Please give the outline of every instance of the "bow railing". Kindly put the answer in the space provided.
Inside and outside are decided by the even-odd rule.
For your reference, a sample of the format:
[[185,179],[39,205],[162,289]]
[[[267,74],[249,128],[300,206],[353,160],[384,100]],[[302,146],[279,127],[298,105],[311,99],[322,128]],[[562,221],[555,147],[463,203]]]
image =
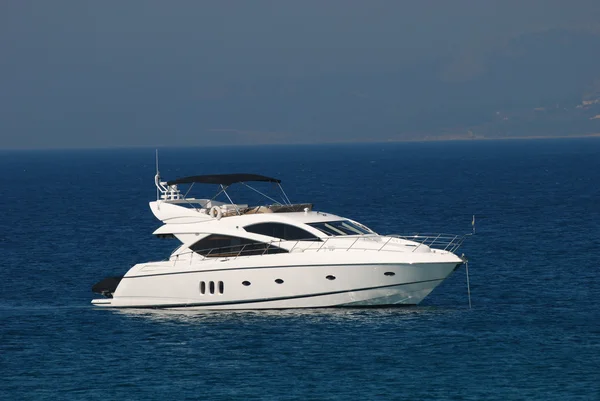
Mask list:
[[[217,258],[235,258],[243,256],[260,256],[279,253],[333,251],[368,251],[415,252],[424,245],[436,249],[454,253],[471,234],[461,235],[441,234],[388,235],[384,236],[374,235],[340,236],[334,236],[328,237],[321,241],[309,240],[273,240],[265,243],[257,242],[231,246],[192,250],[175,255],[175,260],[171,256],[170,261],[178,261],[180,256],[195,255],[202,257],[201,261]],[[190,257],[183,260],[191,262],[198,259]],[[382,238],[384,241],[373,241],[374,238]],[[408,242],[397,243],[397,239],[403,240]]]
[[403,235],[388,235],[392,237],[419,243],[415,250],[419,248],[421,245],[425,245],[435,249],[440,249],[445,251],[454,252],[459,248],[467,237],[472,235],[471,233],[463,235],[445,234],[425,234]]

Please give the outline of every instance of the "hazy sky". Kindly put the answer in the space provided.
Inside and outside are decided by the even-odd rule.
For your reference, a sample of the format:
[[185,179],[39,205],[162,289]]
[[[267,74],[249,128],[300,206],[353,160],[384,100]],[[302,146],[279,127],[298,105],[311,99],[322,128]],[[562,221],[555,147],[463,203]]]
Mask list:
[[[167,146],[263,142],[307,142],[345,139],[375,139],[397,130],[401,114],[406,119],[417,112],[396,114],[398,105],[389,106],[394,94],[389,87],[399,79],[406,79],[406,99],[415,104],[425,104],[418,87],[409,86],[411,71],[424,74],[419,66],[447,59],[444,68],[427,73],[448,82],[468,80],[479,73],[481,56],[520,35],[563,28],[600,34],[600,1],[518,0],[356,1],[352,0],[288,1],[47,1],[3,0],[0,4],[0,148]],[[380,104],[370,100],[382,95],[388,99]]]

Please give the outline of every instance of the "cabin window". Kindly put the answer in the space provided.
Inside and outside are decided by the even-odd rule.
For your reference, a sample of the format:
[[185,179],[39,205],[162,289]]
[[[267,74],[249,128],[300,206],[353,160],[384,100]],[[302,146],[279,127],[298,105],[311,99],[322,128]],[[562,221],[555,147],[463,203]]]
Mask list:
[[335,221],[312,223],[308,223],[309,226],[316,228],[326,234],[330,236],[360,235],[367,234],[371,234],[372,232],[348,220],[341,220],[339,221]]
[[273,245],[244,238],[217,234],[212,234],[198,241],[190,247],[193,251],[206,257],[228,257],[258,255],[282,253],[287,253],[287,250],[277,247]]
[[168,233],[170,234],[156,234],[156,237],[162,239],[174,239],[176,238],[174,234]]
[[244,227],[246,231],[253,233],[259,234],[282,239],[285,240],[297,240],[320,241],[318,237],[301,228],[292,225],[279,223],[259,223]]

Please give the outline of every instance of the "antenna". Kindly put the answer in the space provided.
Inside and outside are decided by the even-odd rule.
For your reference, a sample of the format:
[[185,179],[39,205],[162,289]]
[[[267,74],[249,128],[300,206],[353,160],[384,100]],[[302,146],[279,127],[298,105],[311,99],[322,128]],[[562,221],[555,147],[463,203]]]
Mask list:
[[158,153],[158,149],[155,150],[156,154],[156,175],[159,175],[159,162]]
[[158,149],[155,150],[156,171],[155,180],[156,190],[157,202],[160,198],[160,193],[159,189],[160,181],[159,166]]

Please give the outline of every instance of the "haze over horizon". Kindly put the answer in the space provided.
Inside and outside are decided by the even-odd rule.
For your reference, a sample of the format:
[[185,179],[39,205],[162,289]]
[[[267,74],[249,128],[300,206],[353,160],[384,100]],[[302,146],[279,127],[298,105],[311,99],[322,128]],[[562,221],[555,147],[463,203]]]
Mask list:
[[265,1],[243,2],[82,1],[30,2],[12,0],[0,5],[0,148],[148,147],[398,140],[582,135],[600,133],[600,2],[589,0],[570,2],[555,0],[505,1],[364,1],[290,2]]

